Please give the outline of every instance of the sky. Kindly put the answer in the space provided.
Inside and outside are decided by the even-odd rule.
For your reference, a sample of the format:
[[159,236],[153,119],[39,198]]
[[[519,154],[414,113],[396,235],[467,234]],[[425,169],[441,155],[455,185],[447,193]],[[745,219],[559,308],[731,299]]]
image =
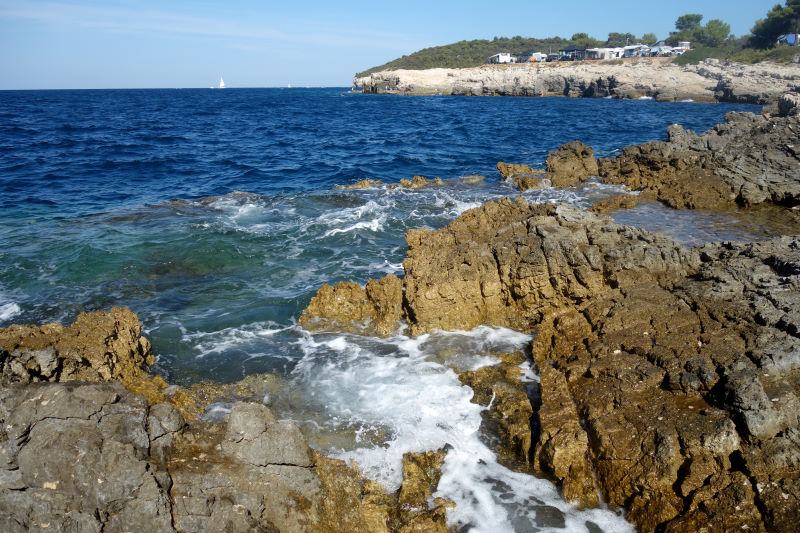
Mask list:
[[424,48],[466,40],[500,37],[570,37],[579,31],[604,40],[610,32],[629,32],[639,36],[650,31],[665,39],[679,16],[689,13],[704,14],[703,23],[716,17],[730,24],[733,35],[744,35],[778,0],[669,0],[621,1],[574,0],[562,2],[532,0],[493,2],[467,0],[449,1],[399,1],[235,0],[219,1],[199,0],[0,0],[0,89],[163,88],[210,87],[224,77],[227,87],[350,86],[355,73]]

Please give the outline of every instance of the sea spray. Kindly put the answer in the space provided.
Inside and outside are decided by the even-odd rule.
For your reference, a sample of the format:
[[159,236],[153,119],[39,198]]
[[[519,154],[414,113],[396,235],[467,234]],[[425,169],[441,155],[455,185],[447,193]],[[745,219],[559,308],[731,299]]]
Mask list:
[[[461,384],[455,371],[473,370],[500,362],[490,354],[522,349],[532,337],[508,329],[483,326],[468,332],[438,332],[413,338],[400,335],[383,339],[336,333],[304,333],[299,342],[304,354],[292,373],[294,384],[303,390],[302,398],[308,398],[307,410],[324,410],[327,422],[336,421],[345,427],[356,427],[354,447],[346,450],[325,449],[334,456],[357,463],[367,477],[379,480],[390,490],[397,490],[402,480],[402,458],[404,453],[447,448],[442,478],[435,496],[455,501],[456,507],[448,512],[449,524],[475,531],[633,531],[621,517],[607,510],[579,511],[564,501],[550,482],[512,471],[499,464],[495,453],[485,444],[481,434],[481,413],[485,408],[472,402],[473,390]],[[336,429],[329,424],[322,432],[319,424],[306,425],[311,440]],[[535,378],[528,366],[527,378]]]

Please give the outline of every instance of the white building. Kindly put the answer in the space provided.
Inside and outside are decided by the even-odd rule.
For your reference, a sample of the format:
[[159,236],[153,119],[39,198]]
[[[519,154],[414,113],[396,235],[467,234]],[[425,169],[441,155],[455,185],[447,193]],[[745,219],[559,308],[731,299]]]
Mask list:
[[516,63],[516,58],[509,53],[500,53],[490,56],[488,62],[494,64],[501,64]]
[[535,53],[532,53],[528,61],[531,62],[545,62],[547,58],[547,54],[542,53],[538,52],[533,52]]
[[588,59],[597,60],[606,60],[615,59],[623,57],[624,49],[616,47],[614,48],[603,47],[599,48],[590,48],[586,50],[587,56]]

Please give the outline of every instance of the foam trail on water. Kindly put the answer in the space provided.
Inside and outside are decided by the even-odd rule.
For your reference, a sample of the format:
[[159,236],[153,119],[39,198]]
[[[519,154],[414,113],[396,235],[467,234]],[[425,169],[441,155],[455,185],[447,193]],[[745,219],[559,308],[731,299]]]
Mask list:
[[341,233],[346,233],[362,229],[367,229],[376,232],[383,229],[383,225],[386,220],[386,215],[382,215],[370,221],[364,221],[358,222],[350,226],[342,228],[337,228],[327,231],[322,237],[329,237]]
[[[286,331],[294,326],[280,326],[272,322],[259,322],[237,327],[232,327],[213,332],[198,332],[190,333],[184,332],[182,335],[185,341],[191,342],[196,353],[195,357],[200,359],[213,354],[220,354],[233,349],[247,348],[257,344],[265,339]],[[251,356],[257,355],[251,352]]]

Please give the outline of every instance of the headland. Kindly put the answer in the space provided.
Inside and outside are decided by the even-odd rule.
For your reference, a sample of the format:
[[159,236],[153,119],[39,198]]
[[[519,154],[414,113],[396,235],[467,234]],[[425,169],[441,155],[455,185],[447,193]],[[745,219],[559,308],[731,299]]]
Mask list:
[[479,67],[458,69],[394,70],[377,72],[364,77],[354,79],[353,84],[367,93],[386,94],[425,94],[499,96],[547,96],[635,98],[647,97],[665,101],[691,100],[708,102],[723,101],[728,102],[762,104],[775,103],[780,95],[792,90],[800,84],[800,64],[761,63],[748,65],[713,59],[706,60],[696,65],[678,66],[669,58],[638,58],[604,61],[581,61],[565,63],[531,63],[504,65],[484,65]]

